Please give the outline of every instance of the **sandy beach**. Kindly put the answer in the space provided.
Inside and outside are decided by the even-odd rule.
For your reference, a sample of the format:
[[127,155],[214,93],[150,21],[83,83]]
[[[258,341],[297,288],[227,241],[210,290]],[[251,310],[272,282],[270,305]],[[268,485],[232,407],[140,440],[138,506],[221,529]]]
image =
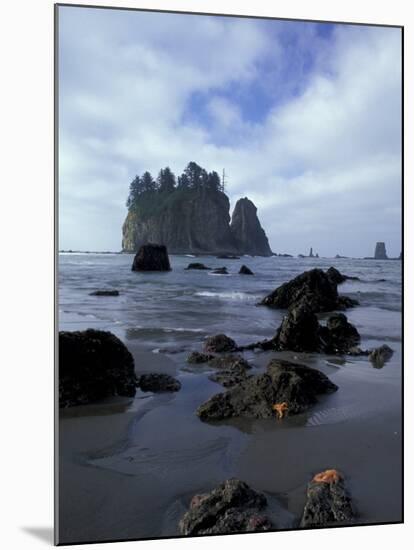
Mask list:
[[[121,400],[63,410],[60,422],[60,539],[62,543],[112,540],[114,532],[126,539],[178,536],[178,523],[195,493],[212,489],[227,477],[238,477],[267,496],[273,519],[280,529],[297,528],[305,500],[306,484],[314,473],[328,467],[334,467],[345,473],[358,515],[357,524],[401,521],[401,427],[398,379],[390,372],[387,384],[378,383],[377,372],[360,360],[342,367],[338,358],[322,359],[316,355],[260,353],[248,356],[255,372],[261,372],[270,358],[275,356],[303,361],[324,371],[342,389],[335,394],[321,399],[319,404],[306,414],[289,418],[282,422],[273,419],[257,421],[237,420],[208,424],[200,422],[194,412],[197,405],[207,397],[223,389],[207,379],[208,373],[189,367],[179,372],[178,368],[185,360],[185,354],[167,355],[143,351],[131,346],[138,372],[150,371],[178,375],[184,387],[175,395],[138,393],[134,400]],[[398,357],[394,358],[392,369],[398,369]]]

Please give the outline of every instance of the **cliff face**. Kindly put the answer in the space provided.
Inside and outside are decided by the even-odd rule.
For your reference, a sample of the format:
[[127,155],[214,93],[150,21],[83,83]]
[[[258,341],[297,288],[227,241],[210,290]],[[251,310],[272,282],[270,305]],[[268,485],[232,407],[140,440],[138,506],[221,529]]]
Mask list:
[[260,225],[254,204],[247,199],[238,200],[230,226],[229,199],[222,191],[203,189],[181,189],[166,195],[153,198],[148,202],[143,199],[139,207],[139,211],[131,209],[128,213],[122,229],[123,234],[122,247],[125,252],[136,252],[142,244],[150,243],[165,244],[171,254],[247,254],[268,256],[272,254],[266,235]]
[[235,239],[239,253],[263,256],[271,256],[272,254],[267,237],[263,229],[257,216],[257,207],[246,197],[237,201],[233,213],[231,221],[231,231]]
[[135,252],[143,244],[150,242],[166,245],[169,253],[178,254],[237,253],[235,242],[230,229],[229,200],[223,192],[204,190],[186,190],[174,192],[149,212],[144,210],[141,214],[133,211],[129,212],[123,226],[123,236],[122,247],[124,251]]

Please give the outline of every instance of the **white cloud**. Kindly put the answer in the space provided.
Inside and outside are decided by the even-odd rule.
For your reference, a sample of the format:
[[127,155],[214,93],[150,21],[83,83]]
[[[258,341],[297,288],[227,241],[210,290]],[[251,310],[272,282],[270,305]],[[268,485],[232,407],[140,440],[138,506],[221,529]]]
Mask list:
[[[251,83],[265,82],[268,89],[270,76],[260,62],[271,57],[277,78],[278,59],[286,65],[286,47],[277,31],[271,34],[257,21],[138,13],[132,18],[130,12],[60,8],[61,14],[60,206],[61,246],[67,248],[118,249],[129,181],[136,173],[148,169],[155,173],[167,164],[179,173],[190,159],[218,172],[224,166],[229,175],[228,192],[233,203],[240,196],[248,195],[259,206],[259,215],[275,250],[298,252],[307,250],[306,238],[322,254],[369,254],[376,240],[387,240],[392,253],[399,254],[400,146],[400,37],[398,29],[337,26],[326,49],[312,31],[304,34],[298,47],[306,49],[306,40],[317,42],[314,71],[305,78],[303,68],[297,71],[301,92],[275,106],[260,124],[245,120],[242,107],[221,93]],[[194,93],[207,94],[207,108],[212,124],[207,125],[188,115],[189,103]],[[275,89],[284,84],[276,80]],[[216,139],[221,132],[226,140]]]

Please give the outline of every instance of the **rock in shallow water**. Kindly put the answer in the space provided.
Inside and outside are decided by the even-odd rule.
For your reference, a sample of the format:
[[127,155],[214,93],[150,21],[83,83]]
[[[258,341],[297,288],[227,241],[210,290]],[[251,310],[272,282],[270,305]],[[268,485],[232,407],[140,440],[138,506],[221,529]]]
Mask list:
[[201,420],[219,420],[232,417],[263,418],[277,417],[276,404],[286,403],[285,415],[290,415],[302,412],[317,402],[316,395],[335,392],[338,388],[326,375],[319,371],[299,364],[273,359],[268,365],[264,374],[249,377],[224,393],[220,393],[215,395],[197,409],[197,414]]
[[388,345],[384,344],[378,348],[373,349],[369,354],[369,358],[373,365],[378,368],[382,368],[387,361],[391,358],[394,352]]
[[228,272],[226,267],[222,267],[220,268],[216,268],[211,271],[211,273],[215,274],[228,275]]
[[227,355],[220,357],[216,357],[209,362],[209,365],[220,370],[209,377],[209,379],[221,384],[225,387],[231,387],[245,380],[247,376],[247,371],[251,368],[248,362],[240,355]]
[[336,313],[328,318],[326,327],[321,327],[320,331],[320,335],[324,343],[324,351],[328,353],[347,353],[355,348],[360,341],[360,336],[355,326],[348,322],[347,317],[341,313]]
[[347,280],[360,280],[359,277],[349,276],[343,274],[339,272],[339,270],[334,267],[330,267],[326,272],[326,274],[331,281],[336,284],[340,284],[346,281]]
[[181,384],[178,380],[171,376],[167,374],[156,373],[142,374],[138,379],[138,385],[141,391],[158,393],[159,392],[175,392],[181,390]]
[[350,497],[346,489],[343,476],[335,470],[327,470],[316,475],[308,485],[307,490],[307,496],[303,514],[300,525],[302,527],[309,527],[337,525],[348,525],[353,522],[354,514]]
[[[341,313],[336,313],[329,317],[326,326],[321,326],[315,314],[305,305],[290,308],[273,338],[246,346],[242,349],[252,349],[259,348],[265,350],[307,352],[322,352],[336,354],[352,353],[356,356],[357,345],[360,341],[360,336],[356,328],[349,323],[345,315]],[[360,350],[360,354],[365,353]]]
[[189,265],[184,269],[189,270],[208,270],[212,269],[208,267],[201,263],[196,262],[194,263],[189,263]]
[[273,528],[271,521],[262,511],[267,506],[267,501],[264,495],[253,490],[244,482],[237,479],[229,479],[209,493],[194,496],[190,504],[190,508],[179,522],[179,527],[181,534],[186,535],[228,534],[233,533],[267,531]]
[[239,271],[239,274],[250,275],[254,275],[254,274],[246,265],[242,265]]
[[316,268],[303,273],[295,278],[279,287],[261,301],[259,305],[266,305],[272,307],[284,309],[301,306],[305,306],[314,313],[332,311],[339,309],[344,309],[358,304],[356,300],[345,297],[338,296],[337,287],[337,283],[323,271],[320,269]]
[[119,291],[117,290],[96,290],[98,291],[91,292],[90,295],[93,296],[119,296]]
[[213,359],[214,359],[215,356],[211,354],[207,354],[198,352],[199,351],[193,351],[195,352],[191,352],[187,358],[187,362],[193,364],[200,364],[205,363]]
[[167,249],[165,245],[153,244],[149,243],[141,246],[133,261],[132,271],[170,271],[171,269]]
[[237,350],[237,346],[235,341],[231,338],[222,333],[217,335],[208,337],[205,341],[203,348],[205,352],[210,353],[215,353],[232,352]]
[[59,402],[61,407],[67,407],[75,405],[86,404],[112,396],[120,396],[133,397],[136,392],[136,380],[133,357],[124,344],[113,333],[91,329],[84,331],[71,332],[63,331],[59,333]]

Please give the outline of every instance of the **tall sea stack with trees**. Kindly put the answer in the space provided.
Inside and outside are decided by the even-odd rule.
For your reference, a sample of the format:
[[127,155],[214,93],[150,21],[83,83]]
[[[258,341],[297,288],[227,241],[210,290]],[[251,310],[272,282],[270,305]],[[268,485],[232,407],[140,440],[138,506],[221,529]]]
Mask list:
[[177,179],[169,167],[161,169],[156,180],[148,172],[134,178],[130,185],[130,190],[127,202],[128,213],[122,228],[122,248],[124,252],[136,252],[140,246],[149,242],[166,245],[170,254],[244,254],[264,256],[272,255],[268,240],[257,216],[257,207],[246,197],[237,202],[231,220],[230,216],[230,204],[217,171],[208,172],[194,162],[190,162],[182,174]]

